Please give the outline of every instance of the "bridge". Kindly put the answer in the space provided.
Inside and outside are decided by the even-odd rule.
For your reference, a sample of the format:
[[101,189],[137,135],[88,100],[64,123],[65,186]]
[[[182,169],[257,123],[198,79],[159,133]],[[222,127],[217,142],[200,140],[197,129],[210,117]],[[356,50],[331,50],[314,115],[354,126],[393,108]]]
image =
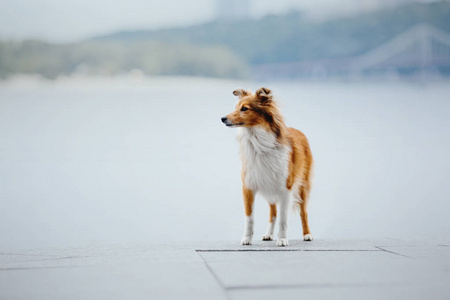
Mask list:
[[450,76],[450,35],[446,32],[428,24],[423,23],[415,26],[397,36],[391,40],[359,56],[334,59],[329,59],[270,64],[259,65],[253,66],[253,73],[257,79],[272,78],[322,78],[338,76],[364,76],[394,74],[401,76],[430,75]]

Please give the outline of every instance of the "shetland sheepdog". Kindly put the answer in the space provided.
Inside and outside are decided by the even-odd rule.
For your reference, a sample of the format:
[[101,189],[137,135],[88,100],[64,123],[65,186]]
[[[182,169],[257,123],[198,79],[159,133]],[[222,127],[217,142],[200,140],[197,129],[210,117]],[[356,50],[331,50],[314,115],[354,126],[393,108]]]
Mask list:
[[307,204],[311,187],[311,171],[313,160],[308,141],[304,134],[298,130],[286,126],[277,104],[273,97],[271,90],[263,87],[254,93],[240,89],[233,91],[234,95],[238,97],[239,101],[234,111],[220,119],[227,127],[239,127],[237,138],[240,144],[240,155],[242,163],[241,179],[245,213],[245,228],[243,237],[241,241],[241,245],[251,245],[254,231],[253,207],[255,195],[259,193],[266,199],[270,207],[269,223],[266,234],[262,238],[265,242],[273,239],[274,228],[278,211],[279,217],[279,225],[277,246],[288,246],[287,231],[287,224],[289,211],[293,204],[300,208],[300,214],[303,230],[303,241],[313,241],[308,223]]

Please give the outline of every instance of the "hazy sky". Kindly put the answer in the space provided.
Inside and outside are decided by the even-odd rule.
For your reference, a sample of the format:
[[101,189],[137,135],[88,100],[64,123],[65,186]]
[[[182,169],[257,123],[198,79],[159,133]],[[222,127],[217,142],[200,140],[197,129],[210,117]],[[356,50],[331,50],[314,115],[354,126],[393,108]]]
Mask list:
[[[118,0],[114,1],[106,0],[0,0],[0,39],[13,39],[36,38],[62,42],[86,38],[94,35],[105,34],[118,30],[135,29],[147,29],[199,23],[213,19],[217,14],[217,0]],[[392,5],[392,3],[410,2],[414,0],[321,0],[317,1],[303,0],[248,0],[251,17],[258,17],[271,13],[277,14],[295,10],[301,10],[312,16],[323,16],[335,13],[342,14],[348,14],[360,11],[375,9],[380,6]]]

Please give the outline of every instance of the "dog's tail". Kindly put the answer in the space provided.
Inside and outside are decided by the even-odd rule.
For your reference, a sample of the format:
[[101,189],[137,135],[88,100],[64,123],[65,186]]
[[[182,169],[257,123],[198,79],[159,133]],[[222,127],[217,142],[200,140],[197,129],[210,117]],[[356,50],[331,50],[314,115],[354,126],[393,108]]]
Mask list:
[[309,201],[310,193],[312,185],[313,169],[313,161],[311,161],[309,168],[305,168],[303,172],[304,174],[303,179],[297,186],[295,191],[294,192],[294,201],[293,203],[294,209],[297,213],[300,209],[300,205],[303,204],[307,206]]

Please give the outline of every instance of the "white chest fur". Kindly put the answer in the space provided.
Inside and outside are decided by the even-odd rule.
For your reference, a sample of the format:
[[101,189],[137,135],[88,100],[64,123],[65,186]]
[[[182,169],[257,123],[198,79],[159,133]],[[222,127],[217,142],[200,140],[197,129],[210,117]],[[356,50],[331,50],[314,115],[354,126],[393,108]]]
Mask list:
[[245,174],[244,182],[247,187],[255,192],[261,193],[270,202],[278,200],[272,198],[287,190],[286,186],[286,182],[288,175],[289,154],[291,151],[290,147],[279,144],[274,134],[259,127],[254,127],[250,128],[239,128],[238,139],[240,143],[240,153],[243,167]]

